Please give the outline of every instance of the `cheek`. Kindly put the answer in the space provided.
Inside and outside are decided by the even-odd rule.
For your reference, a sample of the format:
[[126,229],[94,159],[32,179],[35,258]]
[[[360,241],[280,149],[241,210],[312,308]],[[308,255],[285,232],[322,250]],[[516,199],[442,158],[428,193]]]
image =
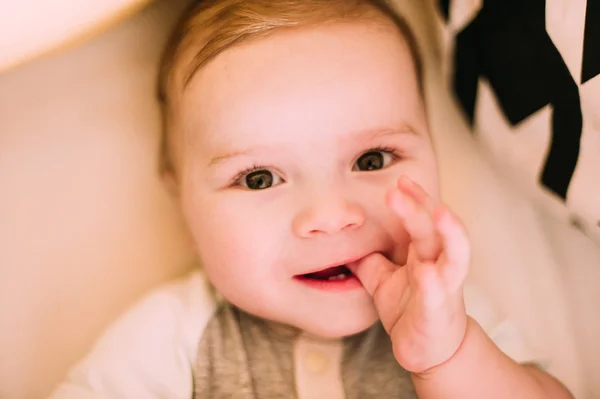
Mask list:
[[433,199],[434,203],[438,202],[440,198],[439,180],[436,160],[433,151],[423,151],[417,159],[409,161],[401,165],[399,169],[399,173],[397,177],[404,175],[408,177],[422,187],[425,192]]
[[186,215],[191,232],[195,242],[196,248],[205,269],[211,278],[218,279],[231,278],[234,273],[237,277],[243,273],[245,279],[263,278],[278,257],[278,241],[281,235],[277,231],[277,227],[269,221],[269,215],[265,215],[264,211],[253,210],[251,205],[223,198],[210,201],[197,201],[195,205],[186,211]]
[[281,284],[275,284],[281,280],[281,271],[283,242],[276,223],[268,220],[273,215],[265,214],[264,210],[258,211],[250,205],[226,199],[200,203],[189,214],[188,220],[202,266],[212,284],[220,294],[232,303],[254,314],[262,314],[265,304],[274,303],[281,297]]

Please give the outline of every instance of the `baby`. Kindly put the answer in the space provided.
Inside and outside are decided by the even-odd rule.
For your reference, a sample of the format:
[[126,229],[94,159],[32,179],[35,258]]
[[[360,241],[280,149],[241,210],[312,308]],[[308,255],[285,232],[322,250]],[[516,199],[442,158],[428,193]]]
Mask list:
[[424,106],[420,60],[415,41],[406,23],[382,0],[203,0],[187,13],[166,55],[160,84],[165,116],[164,173],[180,202],[203,268],[149,296],[115,324],[54,394],[53,398],[350,398],[571,398],[559,382],[535,366],[506,336],[497,344],[492,329],[484,329],[466,313],[462,290],[469,263],[469,241],[459,221],[439,200],[437,167]]

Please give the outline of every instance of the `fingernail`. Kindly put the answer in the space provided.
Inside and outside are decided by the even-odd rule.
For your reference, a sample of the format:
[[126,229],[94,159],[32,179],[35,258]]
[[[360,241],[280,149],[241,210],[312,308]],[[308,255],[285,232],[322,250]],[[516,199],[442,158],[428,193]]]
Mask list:
[[403,185],[410,186],[414,184],[411,179],[407,176],[405,175],[401,175],[397,181]]

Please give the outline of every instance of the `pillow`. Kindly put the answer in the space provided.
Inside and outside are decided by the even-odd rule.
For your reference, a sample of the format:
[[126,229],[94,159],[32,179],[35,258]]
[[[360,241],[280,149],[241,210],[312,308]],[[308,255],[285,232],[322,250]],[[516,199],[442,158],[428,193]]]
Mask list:
[[[580,1],[551,0],[530,2],[491,0],[436,0],[444,20],[446,47],[446,77],[470,126],[473,136],[504,178],[535,199],[535,216],[548,247],[548,259],[536,258],[522,266],[538,270],[540,261],[545,262],[545,268],[555,268],[558,285],[562,287],[569,317],[567,322],[575,337],[582,368],[578,374],[585,382],[584,391],[575,394],[577,398],[595,398],[600,396],[600,361],[596,355],[599,351],[600,318],[596,308],[600,298],[600,172],[600,3],[594,0]],[[539,275],[538,279],[531,278],[522,289],[530,289],[544,282],[548,275]],[[523,223],[518,212],[508,216],[518,232]],[[535,236],[523,236],[523,245],[534,247]],[[498,212],[494,206],[490,206],[490,212]],[[539,337],[545,336],[546,331],[539,331]],[[525,280],[513,279],[517,285]]]
[[34,9],[30,2],[8,1],[0,3],[0,13],[3,17],[0,39],[0,72],[4,71],[48,53],[83,42],[131,15],[149,2],[149,0],[124,0],[96,2],[92,1],[74,3],[68,0],[47,0],[35,4]]
[[[19,65],[0,74],[0,398],[44,398],[72,364],[82,357],[105,326],[141,295],[163,281],[184,272],[194,260],[177,208],[159,180],[157,158],[161,125],[155,85],[159,58],[167,35],[174,21],[186,4],[186,0],[164,0],[150,4],[105,31],[69,48],[55,47],[51,54],[27,52],[34,60]],[[60,15],[125,3],[121,1],[88,0],[79,2],[68,1],[51,13],[41,5],[55,2],[35,2],[43,13],[32,15],[33,22],[51,15],[66,26],[77,22]],[[17,25],[3,23],[12,19],[4,11],[6,6],[30,7],[32,2],[0,1],[0,32]],[[45,43],[54,33],[44,30],[37,32],[38,43]],[[81,32],[91,32],[86,25],[73,34],[79,42]]]
[[448,26],[449,64],[451,82],[461,106],[476,136],[487,148],[498,165],[530,192],[541,198],[554,215],[572,224],[600,244],[600,2],[593,0],[570,2],[555,0],[524,2],[495,0],[440,0],[441,10]]

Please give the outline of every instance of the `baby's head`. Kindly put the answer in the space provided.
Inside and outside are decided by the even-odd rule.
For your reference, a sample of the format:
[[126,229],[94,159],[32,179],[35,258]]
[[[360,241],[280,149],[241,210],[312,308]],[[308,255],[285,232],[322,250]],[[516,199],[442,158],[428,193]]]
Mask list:
[[428,132],[420,81],[420,65],[412,36],[404,22],[379,0],[204,0],[194,7],[181,25],[166,56],[161,81],[165,121],[164,169],[175,179],[182,208],[204,268],[213,285],[229,302],[259,317],[290,325],[320,336],[337,337],[357,333],[371,326],[378,319],[369,295],[343,265],[377,251],[401,265],[405,262],[409,240],[402,225],[385,204],[385,195],[401,175],[407,175],[434,197],[438,197],[436,162]]

